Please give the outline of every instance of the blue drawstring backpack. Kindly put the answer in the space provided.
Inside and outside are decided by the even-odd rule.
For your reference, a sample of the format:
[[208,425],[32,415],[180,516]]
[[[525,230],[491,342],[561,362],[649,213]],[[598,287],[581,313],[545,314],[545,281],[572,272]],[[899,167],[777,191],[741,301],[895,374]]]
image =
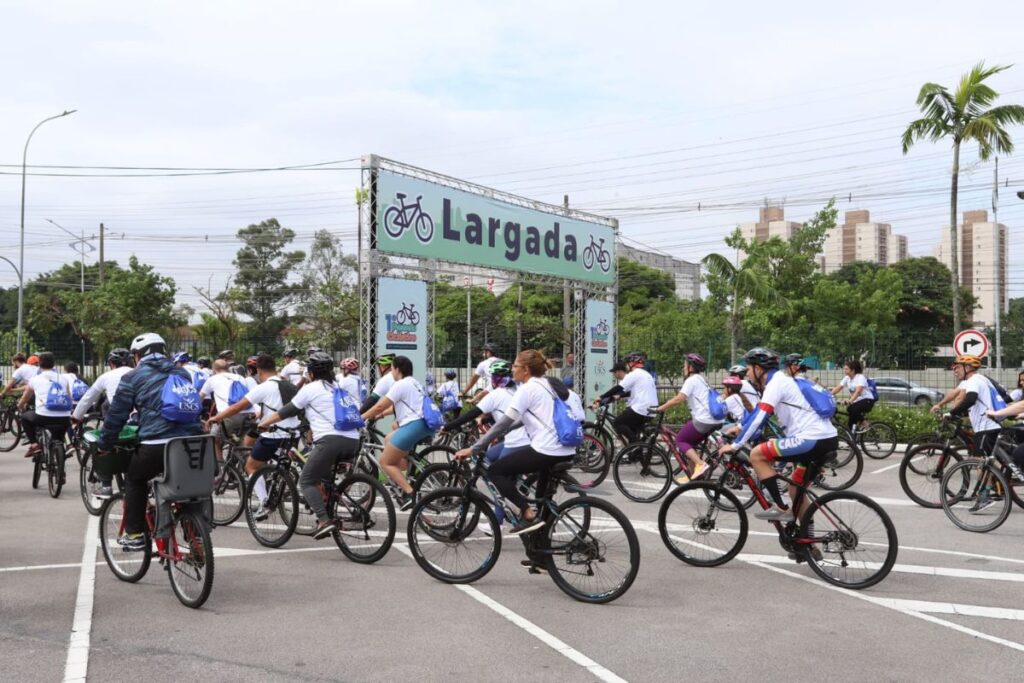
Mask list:
[[50,378],[50,386],[46,394],[44,405],[47,410],[56,411],[66,411],[71,409],[72,405],[72,400],[63,384]]
[[837,404],[834,396],[826,389],[804,378],[795,378],[795,381],[803,396],[810,406],[813,411],[819,416],[825,418],[831,418],[836,414],[837,408]]
[[430,430],[437,430],[445,423],[441,412],[427,393],[421,389],[423,395],[421,407],[422,416]]
[[333,392],[334,414],[334,429],[340,431],[350,431],[359,429],[365,426],[365,421],[362,417],[358,405],[350,394],[340,387],[334,386]]
[[708,407],[712,418],[716,420],[724,420],[728,413],[728,407],[724,400],[716,389],[708,386]]
[[79,378],[77,376],[71,386],[71,396],[73,401],[77,402],[81,400],[89,389],[89,385]]
[[232,405],[238,402],[244,398],[248,392],[248,388],[244,382],[240,380],[233,380],[229,389],[228,404]]
[[202,407],[202,402],[198,391],[193,383],[186,378],[176,374],[171,374],[166,379],[161,392],[161,403],[160,414],[163,418],[176,423],[190,423],[198,420]]

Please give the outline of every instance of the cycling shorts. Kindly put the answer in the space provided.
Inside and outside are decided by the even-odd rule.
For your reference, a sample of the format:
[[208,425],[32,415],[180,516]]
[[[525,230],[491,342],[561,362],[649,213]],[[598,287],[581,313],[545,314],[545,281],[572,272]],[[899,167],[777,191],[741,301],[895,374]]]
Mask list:
[[401,451],[409,452],[414,448],[417,443],[433,436],[434,430],[430,429],[424,419],[417,419],[400,427],[390,435],[390,443]]
[[263,462],[267,462],[275,456],[282,445],[288,442],[288,439],[282,438],[269,438],[261,435],[255,442],[252,447],[250,455],[255,461]]
[[838,437],[833,437],[817,440],[808,439],[801,437],[787,437],[779,439],[771,439],[764,443],[765,452],[770,461],[780,460],[807,463],[824,461],[829,454],[834,453],[838,450]]

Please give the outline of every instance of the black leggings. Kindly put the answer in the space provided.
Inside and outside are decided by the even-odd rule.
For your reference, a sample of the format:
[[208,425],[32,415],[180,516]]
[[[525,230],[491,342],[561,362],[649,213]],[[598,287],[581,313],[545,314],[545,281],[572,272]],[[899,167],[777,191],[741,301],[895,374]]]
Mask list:
[[37,443],[37,428],[47,428],[53,436],[54,439],[62,441],[67,431],[70,427],[70,416],[49,416],[38,414],[33,410],[23,412],[21,416],[24,432],[29,443]]
[[863,421],[866,415],[870,412],[876,401],[870,400],[860,400],[850,404],[847,410],[849,421],[849,428],[851,431]]
[[133,456],[125,476],[125,532],[132,534],[142,533],[146,531],[145,513],[148,494],[148,482],[163,472],[164,468],[164,456],[165,444],[142,444]]
[[548,485],[550,468],[559,463],[572,460],[575,455],[561,456],[552,456],[539,453],[530,446],[515,451],[493,463],[488,470],[490,478],[500,493],[522,511],[527,505],[527,501],[516,485],[516,479],[520,474],[539,473],[536,485],[538,494],[541,495]]
[[650,418],[639,414],[628,407],[620,413],[613,421],[612,425],[615,430],[627,443],[636,441],[642,429],[646,425]]

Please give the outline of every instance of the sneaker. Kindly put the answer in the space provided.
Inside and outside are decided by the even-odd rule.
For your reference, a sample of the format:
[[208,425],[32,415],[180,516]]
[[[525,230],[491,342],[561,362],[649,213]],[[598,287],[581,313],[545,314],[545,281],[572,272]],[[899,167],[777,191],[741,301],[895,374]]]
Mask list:
[[112,497],[113,494],[112,485],[105,485],[98,483],[92,488],[92,495],[97,498],[106,499]]
[[416,501],[414,494],[403,494],[399,508],[399,511],[403,511],[403,512],[411,510],[414,506]]
[[537,516],[533,519],[529,520],[522,520],[509,531],[509,536],[515,536],[532,532],[543,527],[544,523]]
[[337,520],[333,519],[329,519],[318,524],[312,536],[315,540],[320,540],[329,536],[338,529],[339,525]]
[[534,574],[547,573],[547,569],[544,565],[537,563],[530,559],[523,559],[520,563],[521,566],[529,570],[529,573]]
[[971,514],[979,514],[985,510],[995,505],[996,501],[990,496],[980,496],[976,502],[968,511]]
[[253,517],[254,521],[259,522],[265,521],[269,518],[270,512],[264,505],[263,503],[260,503],[257,509],[253,513]]
[[691,475],[687,475],[683,473],[674,478],[675,483],[682,485],[698,479],[707,472],[708,468],[706,462],[700,461],[695,467]]
[[24,455],[25,458],[31,458],[41,453],[41,446],[38,444],[31,444],[28,448]]
[[141,533],[133,534],[124,533],[117,539],[117,543],[127,552],[142,551],[146,549],[146,542],[145,535]]
[[770,508],[755,512],[754,515],[756,518],[770,521],[778,521],[787,522],[795,519],[792,510],[782,508],[777,505],[773,504]]

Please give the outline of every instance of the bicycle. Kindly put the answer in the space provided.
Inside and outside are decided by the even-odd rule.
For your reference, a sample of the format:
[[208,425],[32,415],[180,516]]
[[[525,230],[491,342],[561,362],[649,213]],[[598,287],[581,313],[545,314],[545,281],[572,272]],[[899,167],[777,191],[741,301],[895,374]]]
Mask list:
[[38,440],[42,450],[32,458],[33,464],[32,489],[38,488],[39,480],[43,471],[47,472],[48,491],[51,498],[58,498],[66,481],[66,468],[65,461],[71,455],[67,453],[63,435],[60,439],[54,437],[49,427],[39,426],[38,431]]
[[[89,443],[97,441],[101,433],[98,428],[88,430],[80,429],[80,435],[76,437],[82,452],[79,480],[81,497],[88,514],[99,517],[107,498],[101,498],[95,495],[94,489],[100,482],[100,476],[111,477],[112,489],[115,485],[118,491],[123,491],[124,487],[123,473],[127,468],[127,464],[137,439],[137,426],[127,424],[121,431],[115,451],[127,448],[127,452],[116,458],[109,457],[97,460]],[[111,462],[123,463],[123,469],[119,467],[111,467]],[[83,428],[85,424],[80,424],[78,428]]]
[[[408,466],[405,473],[408,481],[415,487],[415,483],[428,466],[435,463],[446,464],[450,463],[455,450],[452,446],[435,445],[424,442],[419,442],[407,454]],[[380,464],[380,459],[384,446],[369,440],[364,439],[353,463],[354,470],[360,472],[377,481],[386,489],[392,492],[396,496],[402,493],[397,485],[392,482],[389,476]]]
[[[245,479],[243,475],[245,462],[252,448],[240,446],[241,436],[225,437],[222,447],[224,451],[223,462],[219,463],[219,471],[215,478],[212,502],[213,506],[212,520],[215,526],[226,526],[236,522],[243,512],[245,493]],[[243,435],[248,429],[244,427],[240,431]]]
[[904,493],[913,501],[922,507],[936,509],[942,507],[941,484],[947,469],[967,458],[979,456],[973,443],[973,431],[961,418],[944,415],[931,441],[908,447],[901,461],[899,469],[899,480]]
[[594,236],[590,234],[590,244],[583,250],[582,259],[583,265],[586,270],[591,270],[596,262],[604,273],[610,272],[611,267],[611,256],[608,250],[604,248],[605,238],[601,238],[595,242]]
[[383,223],[385,231],[390,237],[397,240],[402,236],[407,229],[413,228],[417,238],[424,243],[429,243],[432,239],[434,232],[434,224],[432,218],[421,209],[422,194],[418,196],[413,204],[406,204],[405,199],[407,195],[403,193],[396,193],[396,198],[400,205],[391,205],[384,212]]
[[[551,468],[547,488],[538,494],[537,505],[542,528],[521,538],[531,562],[531,573],[542,565],[561,590],[574,599],[591,603],[606,603],[621,597],[634,582],[639,568],[640,552],[637,536],[627,517],[613,505],[605,501],[581,495],[558,504],[552,498],[560,485],[572,493],[586,494],[584,489],[565,483],[564,478],[573,465],[562,461]],[[493,506],[497,500],[508,519],[518,522],[520,518],[507,504],[487,475],[488,466],[484,457],[477,457],[464,485],[439,489],[420,497],[410,514],[407,530],[408,545],[416,562],[429,576],[447,583],[470,583],[484,577],[496,563],[501,551],[502,538]],[[482,480],[493,500],[477,489],[477,482]]]
[[950,465],[941,479],[941,506],[948,518],[958,527],[964,530],[979,533],[985,533],[996,529],[1005,522],[1012,508],[1011,501],[1024,508],[1024,474],[1012,459],[1012,450],[1024,436],[1018,428],[1001,428],[991,452],[980,457],[972,457]]
[[[817,465],[811,464],[802,484],[780,473],[780,480],[797,487],[793,510],[806,506],[799,519],[785,522],[773,520],[780,544],[798,562],[806,562],[817,575],[830,584],[851,589],[863,589],[876,584],[886,577],[894,565],[898,551],[896,528],[883,508],[867,496],[851,491],[832,491],[818,497],[806,483],[815,480]],[[659,511],[658,526],[663,543],[675,557],[693,566],[710,567],[722,565],[735,557],[741,550],[749,533],[746,511],[734,494],[719,481],[700,480],[678,487],[666,497]],[[740,477],[754,494],[763,509],[771,508],[771,503],[760,489],[745,456],[723,456],[724,468]]]
[[19,444],[22,438],[23,432],[20,413],[17,408],[17,399],[14,397],[7,397],[4,401],[3,409],[0,412],[0,452],[10,452]]
[[[169,441],[164,452],[165,474],[150,482],[150,494],[145,513],[144,549],[128,550],[118,544],[118,540],[125,532],[125,495],[119,492],[106,501],[100,516],[100,535],[101,547],[108,566],[118,579],[130,583],[138,582],[148,571],[154,552],[166,571],[174,594],[183,605],[193,608],[200,608],[210,596],[214,575],[214,553],[206,519],[194,511],[197,504],[206,504],[212,485],[212,475],[216,466],[213,450],[212,437],[182,437]],[[169,503],[170,521],[167,537],[156,537],[157,510],[152,495],[162,495],[160,490],[176,488],[179,492],[176,497],[162,496]],[[187,452],[170,454],[172,450],[181,447]]]
[[407,304],[403,302],[401,309],[395,314],[395,321],[399,324],[407,324],[418,325],[420,320],[420,314],[415,309],[415,304]]
[[838,410],[832,419],[832,423],[847,436],[849,440],[856,444],[864,454],[873,459],[883,459],[888,457],[895,451],[896,443],[896,432],[894,426],[881,421],[870,421],[866,419],[859,425],[851,429],[841,422],[839,418],[848,416],[847,412]]

